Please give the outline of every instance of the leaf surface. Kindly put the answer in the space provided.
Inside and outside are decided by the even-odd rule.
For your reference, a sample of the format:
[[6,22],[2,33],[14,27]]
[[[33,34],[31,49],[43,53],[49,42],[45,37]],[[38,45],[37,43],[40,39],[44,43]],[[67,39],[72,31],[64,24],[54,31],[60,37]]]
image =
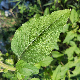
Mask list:
[[65,54],[67,54],[68,58],[68,60],[72,60],[73,58],[74,51],[76,47],[74,45],[73,47],[69,47],[69,48],[65,50]]
[[59,66],[53,71],[52,79],[55,80],[59,80],[60,78],[60,77],[61,65],[57,65]]
[[30,76],[32,74],[38,74],[39,73],[39,69],[38,68],[34,66],[29,64],[26,62],[22,60],[21,60],[17,62],[16,67],[18,74],[18,78],[20,75],[20,74],[24,76]]
[[45,67],[49,65],[53,59],[52,58],[52,57],[47,56],[44,60],[40,61],[40,65],[43,67]]
[[65,54],[61,54],[57,51],[52,51],[52,53],[51,53],[54,58],[57,58],[63,56]]
[[44,15],[48,15],[49,13],[49,8],[47,7],[44,12]]
[[11,48],[13,51],[18,57],[19,58],[22,60],[27,61],[27,62],[33,64],[31,63],[36,63],[42,61],[46,56],[50,54],[50,53],[55,47],[57,40],[58,39],[61,32],[62,32],[63,28],[67,21],[70,14],[70,10],[66,9],[67,10],[62,10],[56,11],[50,14],[51,15],[43,16],[38,18],[34,18],[29,21],[25,23],[17,30],[16,31],[11,43]]
[[72,31],[68,32],[67,31],[67,35],[63,42],[63,43],[67,43],[65,42],[69,43],[71,39],[72,40],[76,35],[77,34]]
[[22,79],[21,75],[18,71],[17,74],[18,79]]
[[72,9],[70,17],[71,22],[74,23],[78,21],[78,14],[75,9]]

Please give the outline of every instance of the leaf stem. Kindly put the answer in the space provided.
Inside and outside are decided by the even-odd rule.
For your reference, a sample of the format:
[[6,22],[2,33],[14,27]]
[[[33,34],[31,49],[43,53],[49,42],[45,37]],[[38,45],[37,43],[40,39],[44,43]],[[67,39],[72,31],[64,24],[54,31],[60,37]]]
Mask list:
[[0,62],[0,67],[5,68],[8,70],[15,71],[17,69],[13,67],[5,64],[1,61]]

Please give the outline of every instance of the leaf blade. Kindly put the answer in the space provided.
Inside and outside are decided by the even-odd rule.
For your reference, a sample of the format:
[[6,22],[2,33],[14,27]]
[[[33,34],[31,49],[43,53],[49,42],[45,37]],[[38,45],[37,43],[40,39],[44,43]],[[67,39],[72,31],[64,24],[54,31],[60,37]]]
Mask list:
[[40,19],[34,18],[32,19],[28,22],[24,24],[17,30],[11,43],[11,48],[16,55],[21,59],[30,63],[36,63],[42,60],[48,55],[49,55],[52,50],[53,50],[55,46],[53,45],[56,45],[57,40],[59,37],[60,32],[62,32],[63,28],[64,24],[65,25],[70,13],[70,11],[68,10],[63,10],[61,11],[54,12],[50,15],[45,16],[38,18]]

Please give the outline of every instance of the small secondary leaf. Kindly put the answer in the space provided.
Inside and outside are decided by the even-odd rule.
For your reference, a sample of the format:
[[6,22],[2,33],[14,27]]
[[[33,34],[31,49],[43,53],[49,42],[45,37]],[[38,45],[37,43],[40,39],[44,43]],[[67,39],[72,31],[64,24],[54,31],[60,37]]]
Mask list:
[[76,46],[75,50],[76,54],[80,54],[80,49]]
[[77,55],[78,54],[80,53],[80,50],[75,43],[76,42],[70,41],[71,48],[70,46],[67,50],[66,48],[65,54],[69,55],[68,56],[68,59],[70,60],[74,59],[73,58],[74,51]]
[[73,58],[74,51],[76,47],[77,46],[72,46],[74,47],[71,47],[67,49],[66,48],[65,54],[67,54],[68,58],[68,60],[72,60]]
[[45,58],[43,59],[45,60],[40,61],[40,62],[35,64],[35,65],[39,70],[41,66],[44,67],[48,66],[51,62],[53,59],[52,57],[48,56]]
[[39,70],[41,66],[40,63],[37,63],[33,66],[36,66]]
[[77,46],[76,45],[74,41],[70,41],[69,45],[73,46]]
[[63,56],[65,54],[61,54],[57,51],[52,51],[51,53],[54,58],[57,58]]
[[[53,71],[52,80],[59,80],[60,79],[60,74],[59,74],[61,70],[61,65],[60,65],[56,68],[56,70]],[[59,74],[59,75],[58,75]]]
[[70,17],[71,22],[74,23],[78,21],[78,14],[75,9],[72,9]]
[[63,32],[64,32],[68,31],[69,25],[67,23],[65,26],[64,24]]
[[69,43],[71,39],[72,40],[76,35],[77,34],[72,31],[68,31],[70,32],[67,32],[67,35],[63,42],[63,43],[67,43],[65,42]]
[[18,71],[17,73],[17,77],[18,79],[22,79],[21,75]]
[[53,59],[52,58],[52,57],[47,56],[44,60],[40,62],[40,65],[43,67],[45,67],[49,65]]
[[33,65],[31,65],[26,62],[22,60],[21,60],[17,62],[16,67],[17,72],[19,72],[18,75],[19,77],[21,73],[23,76],[29,76],[34,73],[34,74],[38,74],[39,73],[39,69]]
[[39,18],[40,16],[40,14],[36,14],[35,13],[34,18]]
[[79,72],[80,68],[80,66],[76,66],[75,70],[73,71],[72,72],[75,77],[77,75],[80,74],[80,70]]
[[80,41],[80,35],[77,35],[77,40]]
[[47,7],[44,12],[44,15],[48,15],[49,13],[49,8]]
[[61,67],[60,78],[64,78],[66,74],[69,69],[70,68],[74,66],[75,65],[73,61],[69,61],[69,62]]
[[80,74],[80,70],[79,72],[80,68],[80,58],[79,58],[74,62],[75,64],[75,68],[73,72],[72,70],[73,75],[75,76]]

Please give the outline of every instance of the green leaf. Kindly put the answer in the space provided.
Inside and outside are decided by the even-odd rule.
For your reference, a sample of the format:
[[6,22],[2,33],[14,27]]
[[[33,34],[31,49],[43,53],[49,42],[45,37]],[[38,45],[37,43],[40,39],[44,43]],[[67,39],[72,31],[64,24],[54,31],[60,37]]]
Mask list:
[[65,54],[61,54],[57,51],[52,51],[51,53],[54,58],[57,58],[63,56]]
[[68,61],[68,63],[67,63],[61,67],[60,77],[63,78],[64,78],[66,74],[69,69],[70,68],[74,66],[74,62],[72,61]]
[[8,71],[7,73],[3,73],[2,76],[6,78],[12,80],[10,79],[15,76],[14,75],[13,73]]
[[75,52],[76,54],[80,54],[80,50],[76,45]]
[[44,60],[40,62],[40,65],[43,67],[45,67],[49,65],[53,59],[52,57],[47,56]]
[[33,78],[30,80],[41,80],[38,78]]
[[64,24],[63,32],[67,32],[69,27],[69,25],[67,23],[65,26]]
[[34,18],[39,18],[40,16],[40,14],[36,14],[35,13]]
[[49,65],[53,59],[52,57],[48,56],[45,58],[43,58],[45,59],[36,64],[35,65],[39,70],[41,66],[44,67],[49,66]]
[[38,4],[41,5],[41,1],[39,0],[37,0]]
[[59,50],[59,47],[57,43],[54,44],[54,49]]
[[74,51],[76,47],[77,46],[72,46],[74,47],[68,47],[70,48],[66,49],[65,54],[67,54],[68,58],[68,60],[72,60],[73,58]]
[[44,12],[44,15],[48,15],[49,13],[49,8],[47,7]]
[[23,76],[29,76],[34,73],[34,74],[38,74],[39,73],[39,69],[33,65],[31,65],[26,62],[22,60],[21,60],[17,62],[16,67],[17,72],[19,72],[18,75],[19,77],[21,73]]
[[80,59],[77,59],[75,62],[75,66],[76,66],[74,70],[73,72],[72,70],[73,75],[76,76],[76,75],[80,75],[80,70],[79,72],[80,68]]
[[18,71],[17,73],[17,77],[18,79],[22,79],[21,75]]
[[66,9],[66,10],[55,11],[49,15],[43,16],[38,18],[34,18],[29,21],[25,23],[17,30],[16,31],[11,43],[11,48],[13,51],[18,57],[19,58],[22,60],[26,61],[27,63],[34,64],[39,62],[43,60],[46,56],[50,54],[50,53],[55,47],[57,40],[58,39],[60,34],[63,30],[63,28],[67,21],[70,14],[70,10]]
[[80,10],[77,10],[78,16],[80,19]]
[[60,78],[64,78],[65,76],[65,75],[69,69],[68,65],[66,68],[66,66],[62,66],[64,67],[61,67]]
[[17,77],[13,77],[11,78],[9,79],[11,80],[17,80]]
[[53,71],[52,80],[59,80],[60,78],[60,77],[61,65],[60,65],[56,68],[57,69]]
[[27,80],[31,77],[27,76],[23,79],[26,80]]
[[69,0],[64,0],[64,4],[65,3]]
[[[70,53],[72,53],[71,55],[75,52],[76,54],[79,54],[80,53],[80,49],[77,46],[74,41],[70,41],[70,43],[69,44],[71,45],[71,48],[69,49],[69,48],[65,52],[68,53],[70,51]],[[73,49],[70,51],[70,49]],[[68,50],[69,50],[69,51]],[[68,52],[67,51],[68,51]]]
[[[56,79],[53,80],[59,80],[63,78],[65,78],[66,73],[70,70],[68,69],[71,68],[76,65],[76,62],[70,61],[69,62],[62,66],[60,68],[59,72],[57,74]],[[54,74],[55,74],[55,73],[54,72]]]
[[80,70],[79,72],[80,68],[80,67],[76,67],[74,71],[72,71],[74,75],[75,76],[79,74],[80,74]]
[[63,43],[67,43],[65,42],[69,43],[71,39],[72,40],[76,35],[77,34],[72,31],[68,31],[70,32],[67,32],[67,35],[63,42]]
[[69,45],[70,44],[72,46],[76,46],[75,42],[74,41],[70,41]]
[[42,6],[48,6],[53,4],[53,2],[49,2],[51,3],[47,3]]
[[75,9],[72,9],[70,17],[71,22],[74,23],[78,21],[78,14]]
[[36,66],[39,70],[41,66],[40,63],[37,63],[33,66]]
[[77,35],[77,40],[80,41],[80,35]]

